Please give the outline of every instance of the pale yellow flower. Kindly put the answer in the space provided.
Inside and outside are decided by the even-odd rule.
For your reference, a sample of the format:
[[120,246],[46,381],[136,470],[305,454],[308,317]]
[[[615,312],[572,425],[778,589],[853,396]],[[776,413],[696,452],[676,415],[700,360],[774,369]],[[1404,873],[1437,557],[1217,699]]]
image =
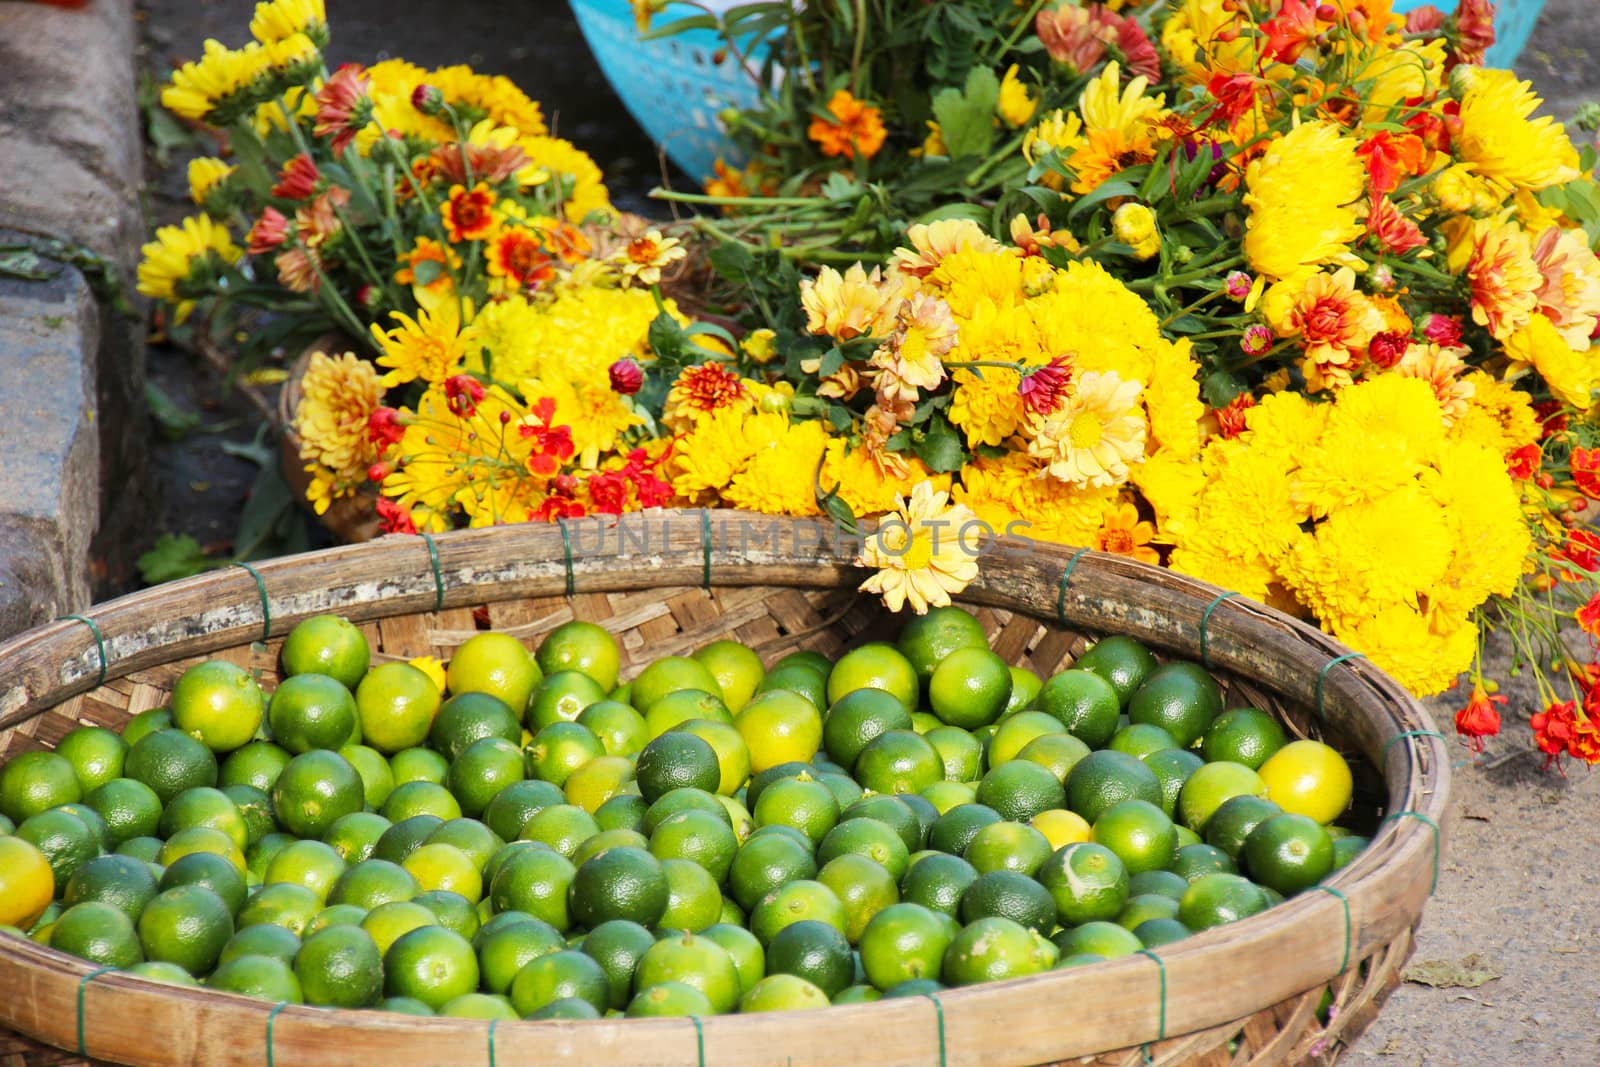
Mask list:
[[977,575],[979,550],[977,517],[966,505],[949,503],[949,493],[937,490],[929,482],[919,482],[908,497],[897,497],[895,512],[885,517],[864,545],[855,563],[878,571],[859,586],[860,591],[880,594],[886,606],[897,613],[909,604],[914,612],[924,615],[930,607],[950,605],[952,594],[961,592]]
[[1127,481],[1131,466],[1143,459],[1148,428],[1139,402],[1143,384],[1136,380],[1125,381],[1114,371],[1084,373],[1074,384],[1074,391],[1063,406],[1048,414],[1030,413],[1028,454],[1045,461],[1049,477],[1081,487],[1107,487]]

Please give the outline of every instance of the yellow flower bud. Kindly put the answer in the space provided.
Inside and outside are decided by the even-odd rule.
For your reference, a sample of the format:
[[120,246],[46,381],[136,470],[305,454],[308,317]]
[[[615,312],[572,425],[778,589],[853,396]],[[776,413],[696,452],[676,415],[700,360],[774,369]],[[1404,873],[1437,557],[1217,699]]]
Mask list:
[[1137,251],[1155,243],[1155,249],[1159,250],[1159,237],[1154,213],[1145,205],[1131,201],[1121,205],[1113,214],[1112,223],[1113,232],[1118,240],[1135,248],[1139,258],[1149,258]]
[[748,358],[759,364],[765,364],[770,362],[776,357],[775,332],[767,327],[752,331],[741,343],[741,349]]

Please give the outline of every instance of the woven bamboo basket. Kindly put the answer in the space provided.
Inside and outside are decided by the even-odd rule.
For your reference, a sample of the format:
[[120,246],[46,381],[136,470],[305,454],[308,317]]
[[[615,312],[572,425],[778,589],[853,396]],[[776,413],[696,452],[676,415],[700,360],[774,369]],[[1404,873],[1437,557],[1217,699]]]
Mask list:
[[[510,1067],[573,1061],[591,1065],[909,1065],[1153,1064],[1254,1065],[1332,1061],[1394,986],[1437,872],[1448,781],[1448,752],[1419,705],[1395,682],[1315,629],[1191,579],[1114,556],[1001,540],[961,600],[977,612],[1000,655],[1047,675],[1065,666],[1100,634],[1129,633],[1165,654],[1203,660],[1223,683],[1228,700],[1278,710],[1297,732],[1322,736],[1365,758],[1373,811],[1386,813],[1366,850],[1326,883],[1260,915],[1146,953],[1104,963],[915,998],[805,1012],[704,1018],[503,1023],[287,1006],[107,973],[18,937],[0,940],[0,1061],[8,1067],[84,1061],[213,1065],[389,1063]],[[854,589],[863,577],[832,527],[731,512],[667,511],[552,526],[522,525],[426,537],[397,536],[169,583],[32,631],[0,646],[0,758],[53,744],[80,722],[117,726],[139,711],[161,705],[180,670],[201,658],[220,655],[275,680],[280,639],[302,617],[334,611],[362,624],[379,660],[449,652],[485,626],[529,641],[572,617],[599,621],[620,639],[626,678],[652,659],[732,636],[771,658],[800,647],[835,655],[855,642],[892,633],[900,620]]]

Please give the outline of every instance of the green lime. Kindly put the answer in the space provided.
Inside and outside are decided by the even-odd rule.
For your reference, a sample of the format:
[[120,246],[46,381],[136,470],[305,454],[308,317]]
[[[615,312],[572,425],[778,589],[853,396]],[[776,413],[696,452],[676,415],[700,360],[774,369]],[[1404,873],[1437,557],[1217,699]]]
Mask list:
[[293,755],[321,748],[336,749],[351,742],[357,726],[355,696],[344,684],[327,675],[310,673],[291,676],[278,685],[267,706],[267,723],[274,741]]
[[246,848],[278,828],[274,809],[270,796],[267,792],[248,785],[232,785],[223,787],[221,791],[234,806],[242,818],[246,829]]
[[1010,870],[1031,878],[1053,852],[1044,834],[1035,828],[1015,821],[1003,820],[978,827],[960,855],[981,874],[998,870]]
[[574,722],[585,708],[606,699],[606,690],[589,676],[575,670],[563,670],[545,677],[536,687],[530,700],[527,720],[529,728],[536,730],[556,722]]
[[1222,850],[1206,844],[1192,844],[1179,847],[1169,868],[1174,873],[1182,877],[1191,884],[1200,878],[1213,873],[1238,873],[1235,862]]
[[982,624],[966,610],[953,606],[931,607],[925,614],[909,617],[898,636],[896,646],[914,669],[918,678],[924,683],[928,682],[938,666],[952,654],[963,649],[988,649],[988,641]]
[[1142,683],[1157,667],[1157,661],[1149,648],[1134,638],[1124,635],[1111,635],[1103,638],[1077,659],[1073,667],[1097,674],[1111,684],[1121,704],[1125,706]]
[[[460,817],[462,813],[460,803],[452,792],[445,785],[427,781],[408,781],[397,785],[386,800],[380,811],[383,816],[398,824],[418,815],[432,815],[442,820]],[[521,762],[519,754],[518,763],[519,772]]]
[[369,910],[387,902],[411,900],[423,889],[414,875],[398,864],[385,860],[369,858],[347,868],[334,884],[327,896],[329,904],[354,904]]
[[420,781],[441,784],[445,781],[448,771],[448,760],[440,753],[428,748],[410,747],[390,754],[389,761],[394,785],[398,786],[415,781]]
[[928,701],[935,715],[944,723],[970,730],[996,721],[1008,706],[1012,685],[1011,669],[1004,660],[986,647],[958,648],[942,658],[926,681]]
[[1176,817],[1178,800],[1183,786],[1191,774],[1204,764],[1204,760],[1194,750],[1162,749],[1143,758],[1146,766],[1156,774],[1161,788],[1161,808],[1170,817]]
[[790,974],[777,974],[764,977],[740,999],[738,1007],[741,1013],[755,1013],[773,1011],[811,1010],[830,1006],[830,1002],[822,990],[806,980]]
[[615,700],[607,699],[590,704],[581,711],[576,721],[590,730],[601,742],[606,754],[616,756],[636,756],[650,737],[644,716],[629,705]]
[[516,782],[525,780],[524,753],[516,744],[499,737],[485,737],[473,742],[451,763],[446,782],[447,787],[456,799],[462,815],[476,819],[501,790]]
[[441,702],[440,692],[427,674],[406,662],[388,662],[374,667],[361,680],[355,691],[355,695],[362,743],[384,753],[392,754],[421,744],[426,739]]
[[370,1006],[378,1001],[384,985],[383,959],[373,938],[359,926],[337,924],[306,937],[295,960],[294,969],[307,1003],[326,1007],[359,1008]]
[[135,715],[122,727],[122,737],[130,747],[150,733],[160,730],[172,728],[172,723],[170,709],[166,707],[148,709]]
[[1286,733],[1275,717],[1251,706],[1228,709],[1216,718],[1204,735],[1201,751],[1207,762],[1229,761],[1242,764],[1255,770],[1287,743]]
[[1118,856],[1103,845],[1083,842],[1065,846],[1050,857],[1037,873],[1036,878],[1051,894],[1055,901],[1059,920],[1064,925],[1074,925],[1096,920],[1114,920],[1125,904],[1129,894],[1129,877],[1126,867]]
[[916,903],[903,902],[892,905],[877,913],[868,923],[860,939],[861,961],[869,981],[881,992],[906,981],[925,978],[941,973],[943,958],[952,938],[945,923],[931,910]]
[[57,892],[62,891],[76,871],[100,853],[100,845],[93,829],[81,819],[65,810],[53,809],[27,817],[16,828],[12,836],[35,847],[47,859]]
[[1132,723],[1148,723],[1163,727],[1174,739],[1177,747],[1186,749],[1202,738],[1222,709],[1221,691],[1214,679],[1199,665],[1182,661],[1174,661],[1160,665],[1145,678],[1128,702],[1128,715]]
[[144,961],[144,953],[133,921],[125,911],[109,902],[85,901],[67,907],[51,927],[49,942],[50,947],[101,966],[125,968]]
[[400,864],[417,848],[421,846],[432,832],[444,823],[443,819],[436,815],[424,813],[394,822],[378,839],[369,857]]
[[639,991],[627,1005],[625,1014],[629,1017],[697,1017],[716,1013],[709,999],[698,989],[680,981],[665,981]]
[[467,938],[441,926],[429,925],[415,928],[399,936],[383,954],[381,972],[384,995],[414,997],[436,1011],[446,1002],[477,990],[480,974],[477,959]]
[[122,776],[126,754],[130,746],[121,736],[106,728],[95,726],[80,726],[68,733],[56,746],[55,754],[69,761],[83,793],[87,795],[100,786]]
[[220,766],[217,785],[223,789],[233,785],[248,785],[269,793],[278,776],[291,758],[291,753],[271,741],[253,741],[227,754]]
[[[508,997],[476,992],[462,995],[446,1002],[438,1008],[437,1016],[444,1017],[508,1021],[520,1019]],[[598,1013],[584,1002],[560,1002],[565,1003],[581,1003],[588,1014],[560,1015],[546,1014],[538,1015],[539,1018],[598,1018]]]
[[[132,745],[125,760],[125,776],[150,786],[164,805],[185,789],[201,786],[215,786],[219,777],[216,758],[212,751],[194,738],[176,729],[164,729],[148,734]],[[67,771],[71,773],[70,765],[63,761]],[[16,764],[15,759],[6,769]]]
[[910,796],[873,795],[864,796],[850,804],[840,815],[840,823],[862,818],[875,820],[894,829],[905,845],[908,854],[922,848],[928,835],[928,829],[924,829],[920,814],[913,804]]
[[912,794],[944,778],[943,759],[925,738],[909,730],[897,729],[887,731],[870,741],[858,756],[854,769],[855,776],[862,786],[877,793],[890,794]]
[[947,985],[958,986],[1017,977],[1044,972],[1055,964],[1058,954],[1054,946],[1035,932],[1010,919],[994,916],[980,919],[965,926],[952,940],[942,961],[941,976]]
[[1269,905],[1268,898],[1262,888],[1238,874],[1217,872],[1207,874],[1192,882],[1180,902],[1179,919],[1189,930],[1198,931],[1240,920],[1265,910]]
[[1088,922],[1062,931],[1052,939],[1063,957],[1084,954],[1092,954],[1103,959],[1113,959],[1139,952],[1144,946],[1134,934],[1117,923],[1100,920]]
[[898,883],[884,867],[862,855],[847,853],[838,856],[822,865],[816,877],[817,882],[831,889],[843,907],[845,918],[843,932],[851,944],[857,943],[867,923],[877,912],[899,900]]
[[[1023,749],[1039,737],[1053,735],[1066,735],[1066,729],[1059,719],[1041,710],[1024,710],[1008,717],[997,724],[985,743],[985,757],[987,766],[994,767],[1016,759]],[[973,735],[979,737],[982,729]]]
[[592,928],[613,920],[627,920],[649,927],[659,922],[667,907],[669,889],[666,875],[659,860],[647,851],[631,847],[616,847],[589,858],[577,867],[569,888],[569,912],[580,925]]
[[728,880],[732,895],[738,904],[747,911],[752,911],[766,894],[792,881],[813,878],[819,869],[808,840],[804,844],[792,837],[780,834],[750,837],[735,854],[730,865]]
[[518,838],[528,819],[547,807],[565,803],[565,799],[560,789],[550,783],[532,780],[510,783],[491,800],[480,815],[481,819],[497,836],[508,841]]
[[743,926],[722,921],[701,931],[700,936],[721,946],[733,960],[739,977],[741,996],[746,993],[766,975],[766,956],[763,946],[756,936]]
[[531,817],[524,825],[520,839],[545,843],[565,857],[570,858],[583,841],[600,831],[592,815],[573,805],[561,804],[544,808]]
[[361,922],[361,927],[371,935],[380,952],[386,954],[389,948],[403,935],[419,928],[441,925],[436,915],[425,906],[414,901],[392,901],[373,908]]
[[686,787],[672,790],[647,806],[638,827],[643,834],[650,835],[667,818],[686,810],[702,811],[732,825],[732,815],[715,795],[701,789]]
[[976,781],[951,781],[947,780],[938,782],[924,788],[917,795],[929,801],[938,816],[961,804],[973,802],[976,794]]
[[834,926],[815,920],[803,920],[783,927],[766,947],[765,963],[768,974],[790,974],[806,979],[831,997],[850,984],[854,974],[850,943]]
[[608,1006],[615,1011],[628,1006],[633,987],[633,976],[639,961],[656,940],[647,927],[627,919],[611,919],[594,926],[584,938],[581,950],[597,962],[606,975],[609,988]]
[[1178,846],[1176,830],[1172,821],[1159,806],[1144,800],[1128,800],[1119,802],[1104,810],[1093,824],[1093,841],[1105,846],[1117,855],[1131,875],[1166,868],[1175,854]]
[[620,651],[614,637],[602,627],[594,623],[574,620],[560,625],[546,635],[540,644],[535,657],[536,664],[546,677],[567,670],[578,671],[592,678],[604,689],[609,691],[616,686],[620,664]]
[[1132,931],[1145,921],[1155,918],[1177,918],[1179,900],[1162,893],[1149,893],[1140,895],[1131,895],[1115,922],[1123,928]]
[[180,857],[164,869],[158,888],[162,891],[185,885],[197,885],[212,890],[226,905],[230,915],[237,915],[245,902],[248,890],[245,876],[225,858],[211,853],[199,852]]
[[1005,819],[1024,822],[1041,812],[1065,806],[1066,794],[1061,781],[1047,768],[1031,761],[1018,759],[995,766],[983,777],[976,791],[976,801],[993,809]]
[[158,892],[157,880],[148,865],[131,857],[113,854],[98,856],[87,861],[76,870],[68,880],[60,896],[63,905],[68,908],[80,903],[97,902],[111,905],[124,912],[131,921],[137,921],[144,907]]
[[428,744],[452,762],[472,743],[486,737],[499,737],[514,744],[520,744],[522,734],[518,714],[500,698],[487,693],[469,691],[453,695],[441,704],[429,729]]
[[823,721],[823,746],[829,756],[847,770],[852,769],[861,752],[873,739],[890,730],[909,730],[911,726],[911,713],[897,697],[881,689],[866,688],[850,692],[830,707]]
[[1353,835],[1338,837],[1333,840],[1334,858],[1334,870],[1339,869],[1349,864],[1371,843],[1367,837]]
[[251,926],[238,928],[223,948],[218,960],[219,966],[244,956],[263,956],[275,959],[291,967],[301,945],[301,938],[286,927],[269,923],[261,923]]
[[202,826],[218,830],[226,834],[241,851],[249,844],[247,825],[242,814],[230,798],[220,790],[210,787],[194,787],[183,791],[171,799],[165,806],[159,825],[160,836],[170,837],[182,830]]
[[755,695],[734,718],[734,724],[749,749],[752,773],[758,773],[787,763],[808,761],[816,756],[822,745],[823,719],[818,709],[803,697],[786,690],[775,690]]
[[835,665],[827,681],[827,699],[830,706],[854,690],[864,688],[884,689],[894,695],[908,708],[917,707],[920,685],[917,670],[907,658],[892,645],[882,642],[872,642],[847,652]]
[[519,912],[501,912],[514,917],[514,921],[501,924],[492,929],[486,925],[480,932],[476,947],[482,984],[491,993],[503,995],[508,992],[514,979],[523,966],[540,956],[564,950],[567,945],[562,935],[547,923]]
[[848,917],[844,905],[833,889],[819,881],[810,879],[795,879],[770,891],[750,911],[750,930],[766,946],[785,925],[812,918],[827,922],[843,933],[847,930]]
[[304,934],[308,925],[325,904],[314,891],[296,883],[279,883],[258,889],[248,897],[238,913],[236,924],[239,929],[264,924],[280,925],[299,936]]
[[629,830],[641,833],[645,816],[650,807],[637,793],[626,793],[613,796],[600,805],[593,814],[597,824],[603,832],[611,830]]
[[521,642],[507,634],[486,632],[476,634],[453,651],[446,673],[446,687],[453,696],[468,692],[486,693],[499,699],[522,721],[526,718],[531,696],[542,675],[541,669]]
[[952,726],[937,726],[922,736],[932,746],[942,762],[945,781],[961,783],[975,782],[982,776],[983,746],[967,730]]
[[1047,933],[1056,925],[1057,908],[1053,894],[1033,878],[1013,870],[997,869],[982,874],[969,885],[961,900],[959,917],[965,924],[995,916],[1007,918],[1042,934]]
[[789,692],[800,697],[820,712],[831,706],[827,694],[827,679],[830,672],[816,669],[811,666],[796,663],[786,666],[774,666],[757,686],[757,695],[779,691]]
[[827,833],[818,846],[816,856],[818,864],[826,864],[838,856],[848,854],[861,855],[883,867],[897,883],[905,873],[909,860],[909,854],[904,841],[895,828],[871,818],[855,818],[839,822]]
[[736,713],[755,693],[766,673],[760,657],[746,645],[732,640],[718,640],[699,649],[691,656],[708,668],[716,680],[720,693],[730,712]]
[[659,735],[646,744],[636,760],[636,776],[641,794],[647,802],[653,802],[673,788],[694,788],[713,793],[718,789],[721,779],[721,770],[716,753],[709,742],[693,734],[680,731],[670,731]]
[[1245,765],[1229,762],[1208,763],[1194,771],[1186,780],[1179,795],[1177,807],[1180,821],[1198,834],[1205,835],[1208,823],[1215,811],[1226,801],[1234,797],[1246,795],[1264,797],[1268,795],[1267,786],[1258,773]]
[[1034,702],[1038,709],[1056,718],[1067,731],[1094,750],[1103,747],[1115,733],[1121,706],[1116,690],[1100,675],[1082,669],[1069,669],[1055,674],[1045,682]]
[[634,762],[630,759],[614,756],[601,756],[590,760],[570,775],[563,789],[564,796],[568,802],[591,814],[607,801],[618,795],[638,791],[634,778]]
[[971,863],[958,856],[934,853],[914,862],[909,867],[900,887],[902,900],[953,917],[959,914],[960,899],[967,888],[979,877],[979,873]]
[[330,675],[352,690],[366,673],[370,662],[370,650],[367,640],[358,628],[344,618],[330,615],[320,615],[303,620],[294,627],[286,638],[281,653],[284,672],[290,676],[311,673]]
[[249,996],[270,1002],[298,1004],[304,1002],[303,990],[293,968],[282,959],[264,955],[241,955],[221,963],[207,980],[207,986],[215,990]]
[[1159,917],[1145,920],[1133,928],[1132,932],[1145,949],[1154,949],[1189,937],[1191,930],[1176,918],[1163,918]]
[[1112,805],[1131,799],[1144,800],[1159,806],[1162,800],[1160,783],[1154,771],[1134,756],[1110,750],[1100,750],[1091,753],[1076,764],[1068,776],[1066,787],[1067,807],[1092,824]]
[[364,788],[361,778],[349,762],[335,752],[316,750],[296,756],[285,767],[275,783],[271,794],[278,823],[299,837],[320,838],[339,817],[362,809],[364,805]]
[[684,690],[695,690],[721,698],[720,687],[710,669],[697,660],[682,656],[666,656],[653,661],[633,680],[630,703],[647,716],[653,705],[671,692]]
[[285,847],[296,839],[291,835],[275,831],[265,835],[258,841],[249,847],[246,853],[247,862],[246,871],[250,882],[258,884],[272,858]]
[[483,889],[481,870],[477,863],[461,849],[449,844],[424,842],[407,856],[400,866],[415,877],[423,892],[442,890],[458,894],[474,904],[481,898]]
[[1175,901],[1181,899],[1189,884],[1186,878],[1171,870],[1141,872],[1130,877],[1130,896],[1141,896],[1157,894],[1168,896]]
[[460,893],[444,889],[425,890],[408,903],[419,905],[431,913],[438,925],[455,933],[469,941],[476,937],[481,927],[478,905]]
[[147,904],[138,922],[138,934],[146,959],[174,963],[182,967],[192,975],[200,975],[212,970],[223,947],[234,934],[233,917],[226,903],[215,892],[200,885],[182,885],[163,891]]
[[994,809],[986,805],[975,802],[956,806],[938,817],[929,835],[928,846],[939,851],[959,856],[963,853],[973,838],[983,826],[1003,821],[1003,817]]
[[519,910],[543,921],[563,933],[570,927],[569,892],[577,870],[568,859],[552,849],[532,847],[517,851],[501,864],[490,883],[489,894],[494,911]]
[[649,851],[659,859],[687,859],[705,868],[719,885],[726,879],[734,856],[739,847],[737,837],[728,822],[708,812],[687,810],[673,814],[658,823],[649,838]]
[[1048,733],[1034,738],[1022,747],[1014,759],[1035,763],[1048,769],[1063,786],[1071,771],[1090,751],[1089,747],[1073,735],[1065,733]]
[[668,902],[659,924],[662,930],[683,930],[697,932],[722,920],[723,899],[717,882],[705,868],[689,860],[665,859],[660,862],[668,883]]
[[1147,723],[1132,723],[1119,729],[1108,744],[1108,748],[1134,756],[1142,760],[1159,751],[1179,748],[1173,736],[1162,727]]
[[329,827],[322,839],[349,864],[355,864],[371,857],[383,835],[392,827],[392,823],[380,814],[370,811],[359,811],[342,816]]
[[108,833],[113,844],[118,845],[133,838],[154,836],[159,828],[162,806],[159,796],[148,786],[141,782],[127,778],[117,778],[94,789],[84,800],[85,804],[100,814],[107,826]]
[[214,753],[232,751],[252,740],[263,723],[265,700],[258,685],[244,668],[224,660],[208,660],[186,669],[175,683],[170,700],[173,727],[198,740]]
[[299,840],[279,851],[268,864],[263,879],[264,884],[290,883],[302,885],[316,893],[325,902],[334,885],[347,868],[345,861],[331,846],[317,840]]
[[378,1010],[422,1017],[431,1017],[436,1013],[427,1005],[413,997],[384,997],[376,1006]]
[[1206,843],[1218,848],[1236,861],[1240,859],[1246,840],[1254,829],[1268,819],[1282,812],[1281,807],[1266,798],[1247,794],[1232,797],[1219,806],[1208,821],[1205,836]]
[[707,998],[716,1013],[731,1011],[739,1001],[741,990],[740,978],[732,956],[716,940],[690,932],[663,938],[647,949],[639,960],[634,975],[634,989],[642,991],[664,982],[678,981],[697,989]]
[[1278,813],[1267,818],[1250,831],[1244,845],[1245,866],[1253,880],[1287,897],[1318,883],[1335,868],[1334,842],[1322,825],[1307,816],[1291,813]]

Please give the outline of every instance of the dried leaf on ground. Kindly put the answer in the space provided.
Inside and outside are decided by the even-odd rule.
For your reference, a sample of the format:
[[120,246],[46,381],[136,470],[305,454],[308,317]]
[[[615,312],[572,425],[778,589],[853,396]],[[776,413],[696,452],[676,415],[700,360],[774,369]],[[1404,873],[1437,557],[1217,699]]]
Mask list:
[[1403,980],[1439,988],[1476,988],[1503,976],[1498,964],[1488,957],[1478,953],[1471,953],[1458,960],[1431,960],[1411,965],[1402,972]]

